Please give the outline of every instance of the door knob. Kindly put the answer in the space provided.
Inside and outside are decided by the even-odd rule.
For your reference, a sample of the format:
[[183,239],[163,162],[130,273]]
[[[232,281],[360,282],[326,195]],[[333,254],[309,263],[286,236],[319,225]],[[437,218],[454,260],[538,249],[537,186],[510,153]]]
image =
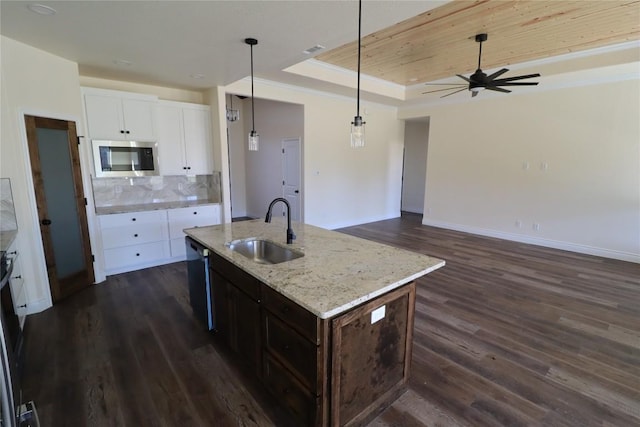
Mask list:
[[299,192],[299,190],[295,190],[294,193],[298,194]]
[[51,220],[47,219],[43,219],[41,222],[42,225],[49,225],[51,224]]

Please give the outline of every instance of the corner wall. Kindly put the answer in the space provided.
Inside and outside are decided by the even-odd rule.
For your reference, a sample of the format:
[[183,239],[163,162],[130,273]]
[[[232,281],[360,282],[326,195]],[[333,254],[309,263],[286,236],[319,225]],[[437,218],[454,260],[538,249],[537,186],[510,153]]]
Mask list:
[[79,136],[83,134],[82,108],[77,64],[2,36],[1,41],[1,95],[2,101],[0,150],[2,154],[0,161],[0,175],[11,180],[18,227],[17,247],[20,253],[29,313],[40,311],[51,306],[51,298],[40,231],[30,166],[26,160],[28,155],[24,122],[24,113],[53,118],[76,121]]

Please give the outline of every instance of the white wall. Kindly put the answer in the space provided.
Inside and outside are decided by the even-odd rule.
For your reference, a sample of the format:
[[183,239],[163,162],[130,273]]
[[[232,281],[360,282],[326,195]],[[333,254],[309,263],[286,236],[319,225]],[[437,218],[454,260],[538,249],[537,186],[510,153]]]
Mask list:
[[[245,157],[247,216],[263,218],[271,201],[275,198],[283,196],[282,176],[282,140],[288,138],[302,138],[304,131],[304,108],[300,105],[255,98],[255,128],[259,135],[259,151],[248,151],[246,142],[247,136],[252,127],[251,114],[251,103],[250,99],[245,100],[245,106],[244,137],[242,146],[245,147]],[[278,205],[275,212],[282,213],[281,205]],[[304,139],[301,144],[304,148]]]
[[238,110],[240,114],[239,120],[232,122],[227,121],[229,144],[231,195],[231,201],[232,217],[240,217],[247,216],[246,174],[245,159],[245,153],[247,142],[247,138],[245,122],[250,121],[252,116],[247,116],[247,111],[245,107],[249,99],[242,100],[234,95],[226,95],[227,107],[229,107],[231,97],[233,97],[233,109]]
[[424,209],[426,169],[427,161],[427,153],[429,133],[429,123],[428,118],[420,121],[405,121],[405,128],[404,151],[404,164],[402,188],[402,210],[409,212],[422,214]]
[[73,121],[77,122],[78,134],[83,132],[81,97],[77,64],[2,36],[1,41],[1,73],[2,121],[0,147],[0,175],[11,179],[19,231],[17,241],[17,247],[20,253],[29,313],[40,311],[52,305],[38,220],[30,166],[26,159],[28,159],[24,121],[24,113]]
[[[349,99],[286,86],[260,80],[255,80],[255,93],[259,98],[298,104],[304,106],[304,160],[304,222],[327,228],[336,228],[396,217],[400,214],[400,202],[404,124],[397,119],[396,109],[362,102],[361,111],[367,124],[367,145],[361,149],[350,149],[350,124],[355,114],[355,99]],[[228,93],[250,94],[250,82],[246,79],[225,87]]]
[[431,116],[431,126],[428,157],[424,224],[428,224],[627,260],[640,262],[640,93],[640,80],[635,79],[545,91],[542,81],[540,91],[502,96],[483,100],[481,96],[468,103],[412,111],[411,116]]

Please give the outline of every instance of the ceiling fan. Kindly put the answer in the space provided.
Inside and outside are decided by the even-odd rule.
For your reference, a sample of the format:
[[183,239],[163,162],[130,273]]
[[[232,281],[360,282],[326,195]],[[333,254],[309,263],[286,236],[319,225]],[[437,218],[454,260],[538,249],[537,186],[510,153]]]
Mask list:
[[538,82],[519,82],[522,80],[536,77],[540,77],[540,73],[510,77],[498,79],[498,77],[510,70],[505,68],[488,75],[481,70],[482,43],[486,41],[488,37],[486,33],[482,33],[475,36],[475,41],[479,43],[478,67],[476,71],[468,77],[458,74],[456,75],[467,82],[467,83],[457,85],[444,83],[440,84],[435,83],[431,85],[444,85],[451,86],[448,88],[424,92],[423,94],[445,91],[454,89],[453,92],[444,95],[440,98],[446,97],[465,90],[470,90],[474,98],[479,92],[484,89],[507,93],[512,92],[502,86],[529,86],[538,85]]

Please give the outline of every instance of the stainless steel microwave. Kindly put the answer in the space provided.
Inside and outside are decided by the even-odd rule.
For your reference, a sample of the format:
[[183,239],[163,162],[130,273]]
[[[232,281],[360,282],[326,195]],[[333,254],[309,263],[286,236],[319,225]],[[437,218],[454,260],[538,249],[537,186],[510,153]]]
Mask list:
[[157,142],[127,141],[93,140],[92,142],[95,171],[95,177],[125,177],[148,176],[159,175],[157,148]]

